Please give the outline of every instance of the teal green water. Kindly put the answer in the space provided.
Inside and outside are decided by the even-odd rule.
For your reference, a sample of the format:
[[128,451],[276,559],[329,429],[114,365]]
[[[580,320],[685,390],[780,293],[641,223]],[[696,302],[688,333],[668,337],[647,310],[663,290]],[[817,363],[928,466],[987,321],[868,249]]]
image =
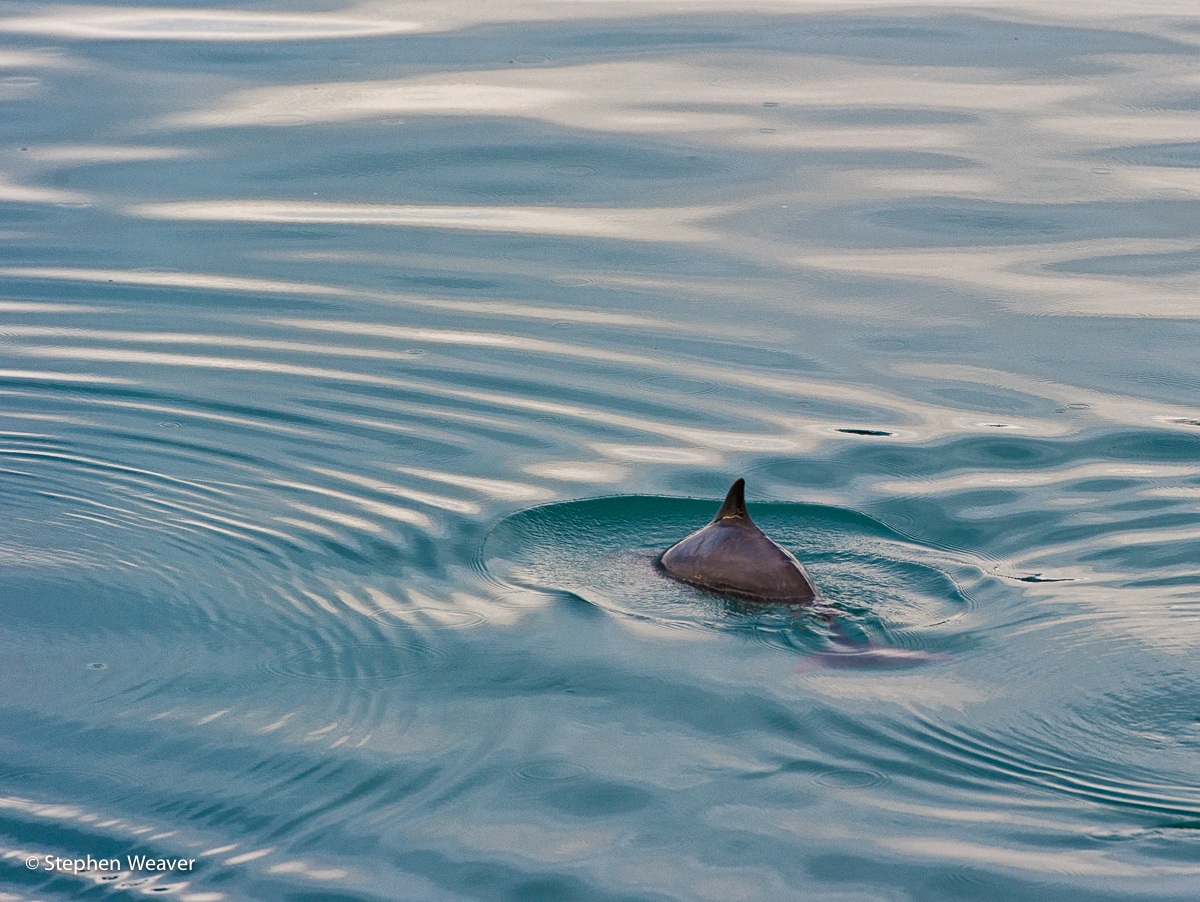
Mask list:
[[[765,4],[376,4],[331,11],[294,2],[247,9],[3,5],[0,17],[0,885],[5,901],[174,895],[185,902],[407,900],[936,902],[940,900],[1186,900],[1200,896],[1200,297],[1200,16],[1187,5],[789,6]],[[758,523],[804,562],[826,601],[814,608],[759,607],[670,582],[653,567],[658,553],[707,521],[739,475]],[[128,855],[193,862],[186,871],[132,867]],[[80,874],[56,861],[119,858]]]

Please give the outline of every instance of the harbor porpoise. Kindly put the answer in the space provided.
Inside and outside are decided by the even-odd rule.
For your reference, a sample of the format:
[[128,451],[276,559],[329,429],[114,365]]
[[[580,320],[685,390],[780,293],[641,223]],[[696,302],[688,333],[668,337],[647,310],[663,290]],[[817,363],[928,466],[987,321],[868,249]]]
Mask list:
[[819,596],[804,568],[795,557],[766,536],[752,521],[746,509],[744,497],[745,479],[738,478],[734,483],[713,520],[664,552],[658,561],[659,568],[670,577],[695,586],[766,601],[804,603],[816,600]]
[[804,568],[794,556],[771,540],[752,522],[744,503],[744,480],[738,478],[712,521],[665,551],[657,561],[658,568],[672,578],[691,585],[761,602],[801,606],[828,621],[832,641],[828,648],[809,654],[795,664],[794,673],[833,669],[870,668],[901,668],[952,660],[950,655],[916,649],[887,647],[849,637],[839,623],[840,612],[826,603],[817,592]]

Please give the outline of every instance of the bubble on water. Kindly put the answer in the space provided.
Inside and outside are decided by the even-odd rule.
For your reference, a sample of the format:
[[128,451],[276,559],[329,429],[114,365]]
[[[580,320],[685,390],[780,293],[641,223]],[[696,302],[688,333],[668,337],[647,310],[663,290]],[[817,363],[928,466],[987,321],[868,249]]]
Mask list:
[[516,769],[513,773],[524,779],[539,781],[554,782],[570,780],[585,776],[591,773],[591,769],[583,765],[567,761],[553,760],[545,760],[528,763]]
[[710,380],[668,375],[648,377],[634,381],[631,385],[634,389],[657,394],[706,394],[718,391],[720,387],[720,383]]
[[887,781],[887,777],[880,772],[845,768],[838,768],[821,772],[813,777],[813,782],[828,787],[851,789],[864,789],[878,786]]

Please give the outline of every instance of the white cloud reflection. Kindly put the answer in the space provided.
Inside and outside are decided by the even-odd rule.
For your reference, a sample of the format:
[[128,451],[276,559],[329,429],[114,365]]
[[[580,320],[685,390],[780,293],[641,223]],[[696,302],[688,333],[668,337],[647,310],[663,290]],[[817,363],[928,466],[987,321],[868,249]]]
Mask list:
[[[764,53],[734,65],[711,59],[639,60],[470,71],[400,79],[299,84],[243,89],[207,105],[206,109],[170,116],[162,123],[171,129],[348,122],[400,115],[481,115],[535,118],[570,128],[617,133],[692,135],[710,141],[761,142],[763,92],[774,102],[795,109],[846,109],[868,105],[900,108],[986,111],[1018,113],[1047,108],[1087,94],[1088,87],[1076,84],[998,84],[977,71],[971,80],[959,69],[920,67],[898,73],[894,67],[794,54]],[[768,138],[774,145],[839,148],[864,146],[950,150],[976,142],[969,125],[808,127],[782,129]]]
[[77,206],[90,204],[91,200],[90,196],[79,192],[69,190],[17,184],[9,180],[4,174],[0,173],[0,202],[7,202],[29,204],[51,204]]
[[65,144],[30,148],[27,154],[29,159],[42,162],[77,164],[135,162],[156,160],[175,159],[194,155],[194,151],[185,148],[146,146],[124,146]]
[[698,241],[710,236],[691,223],[712,211],[702,208],[604,208],[445,206],[304,202],[281,200],[228,200],[141,204],[130,208],[131,215],[151,219],[193,221],[279,223],[324,223],[448,229],[490,232],[504,232],[647,241]]
[[857,276],[883,277],[909,282],[946,284],[956,289],[980,292],[996,298],[999,306],[1023,313],[1130,317],[1161,316],[1184,319],[1200,318],[1200,306],[1196,302],[1194,273],[1174,275],[1092,274],[1061,269],[1076,260],[1107,256],[1154,255],[1195,251],[1193,239],[1105,239],[1091,241],[1030,243],[993,247],[815,250],[802,251],[791,258],[795,264],[819,271]]
[[[39,48],[22,50],[10,49],[0,49],[0,70],[13,69],[44,68],[70,68],[78,65],[56,49],[48,49]],[[0,31],[4,27],[0,22]]]
[[420,28],[416,22],[395,19],[388,15],[358,18],[335,15],[257,12],[204,9],[95,6],[51,7],[40,15],[0,19],[0,32],[91,40],[168,40],[191,41],[278,41],[349,38],[410,32]]

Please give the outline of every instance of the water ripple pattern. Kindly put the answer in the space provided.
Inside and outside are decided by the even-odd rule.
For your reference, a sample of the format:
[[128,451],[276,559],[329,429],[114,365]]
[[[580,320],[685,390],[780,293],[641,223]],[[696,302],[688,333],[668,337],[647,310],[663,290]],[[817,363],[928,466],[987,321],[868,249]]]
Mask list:
[[770,605],[685,586],[666,577],[656,565],[662,551],[710,520],[715,504],[690,500],[628,496],[551,505],[515,514],[498,525],[483,545],[483,564],[499,580],[544,593],[566,593],[649,628],[729,631],[782,647],[807,647],[823,634],[839,638],[834,648],[885,640],[913,643],[951,641],[953,626],[972,605],[971,588],[985,580],[978,564],[914,545],[881,524],[851,512],[804,505],[752,505],[756,524],[801,559],[824,597],[813,605]]
[[[346,900],[1037,900],[1195,900],[1200,781],[1200,378],[1196,374],[1200,249],[1200,15],[1186,2],[838,4],[699,3],[282,3],[261,7],[8,4],[0,21],[0,899]],[[738,476],[757,522],[806,564],[825,600],[808,609],[749,604],[668,581],[653,566],[662,550],[708,521]]]

